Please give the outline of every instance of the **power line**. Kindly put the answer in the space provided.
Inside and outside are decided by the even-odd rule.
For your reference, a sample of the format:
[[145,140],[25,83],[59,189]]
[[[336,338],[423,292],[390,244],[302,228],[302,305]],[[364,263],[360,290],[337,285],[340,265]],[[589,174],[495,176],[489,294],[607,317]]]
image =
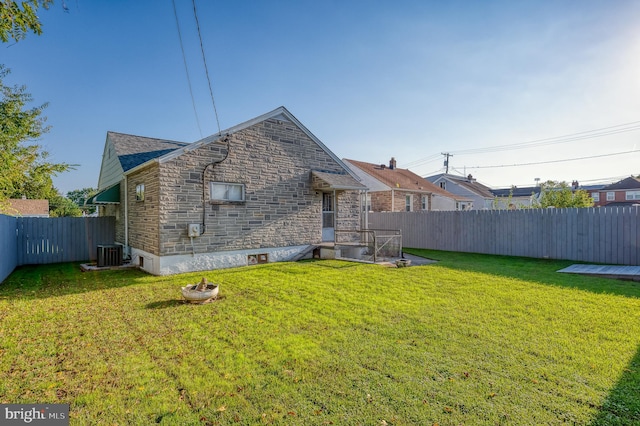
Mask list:
[[209,90],[212,101],[215,116],[218,130],[218,133],[221,134],[221,130],[218,115],[213,93],[212,88],[211,81],[208,70],[203,44],[197,13],[196,5],[195,0],[192,0],[194,15],[196,23],[198,35],[199,36],[200,46],[204,64],[206,76],[208,83]]
[[203,136],[197,111],[190,78],[185,52],[181,35],[181,33],[175,2],[175,0],[172,0],[174,14],[176,22],[179,39],[184,64],[188,83],[189,90],[196,120],[201,139]]
[[[548,145],[558,144],[576,141],[613,135],[616,134],[640,130],[640,121],[634,121],[632,122],[624,123],[606,127],[589,130],[553,137],[524,142],[496,146],[455,151],[450,152],[456,155],[468,155],[502,151],[509,150],[530,148]],[[402,165],[408,167],[426,164],[431,162],[440,155],[434,154]]]
[[[457,155],[472,154],[495,152],[508,150],[532,148],[541,146],[552,145],[587,139],[595,138],[633,131],[640,130],[640,126],[634,126],[622,129],[612,130],[615,127],[619,127],[624,125],[618,125],[607,128],[592,130],[558,137],[541,139],[533,141],[515,144],[506,145],[491,147],[454,151]],[[606,131],[602,130],[610,129]]]
[[465,166],[466,168],[473,169],[499,168],[536,165],[556,163],[574,161],[597,158],[613,156],[626,154],[640,152],[640,150],[634,150],[630,151],[606,154],[591,156],[575,158],[558,160],[554,160],[539,162],[523,163],[519,164],[503,165],[481,166]]

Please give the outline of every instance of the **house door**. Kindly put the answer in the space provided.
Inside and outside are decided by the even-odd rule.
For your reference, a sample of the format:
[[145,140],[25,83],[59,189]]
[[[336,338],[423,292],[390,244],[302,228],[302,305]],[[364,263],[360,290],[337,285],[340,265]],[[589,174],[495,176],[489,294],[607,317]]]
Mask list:
[[325,242],[331,241],[335,241],[335,214],[334,205],[335,207],[334,193],[330,192],[324,192],[322,200],[322,241]]

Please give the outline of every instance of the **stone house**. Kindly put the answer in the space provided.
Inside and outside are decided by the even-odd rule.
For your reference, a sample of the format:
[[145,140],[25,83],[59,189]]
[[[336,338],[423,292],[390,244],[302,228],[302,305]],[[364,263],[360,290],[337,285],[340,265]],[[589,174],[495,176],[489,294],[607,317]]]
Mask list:
[[338,157],[333,153],[285,108],[281,107],[193,144],[107,132],[98,186],[100,192],[87,202],[98,206],[100,215],[116,216],[117,242],[124,246],[124,254],[145,271],[160,275],[288,260],[307,250],[314,244],[334,240],[334,230],[356,230],[361,229],[359,195],[366,188]]
[[471,200],[463,196],[457,196],[435,185],[407,169],[397,168],[395,158],[391,158],[388,166],[384,164],[376,164],[348,159],[343,159],[344,163],[354,172],[369,189],[364,197],[363,204],[365,210],[373,212],[430,211],[447,210],[460,210],[463,205],[470,204]]

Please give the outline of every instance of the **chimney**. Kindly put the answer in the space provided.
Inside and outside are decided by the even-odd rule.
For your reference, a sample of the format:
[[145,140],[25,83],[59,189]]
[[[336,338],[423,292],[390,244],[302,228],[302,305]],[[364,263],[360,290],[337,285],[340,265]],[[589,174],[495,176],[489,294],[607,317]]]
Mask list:
[[392,157],[389,163],[389,169],[394,170],[396,167],[396,161],[394,157]]
[[475,180],[471,174],[470,173],[467,177],[467,181],[470,182],[475,182]]

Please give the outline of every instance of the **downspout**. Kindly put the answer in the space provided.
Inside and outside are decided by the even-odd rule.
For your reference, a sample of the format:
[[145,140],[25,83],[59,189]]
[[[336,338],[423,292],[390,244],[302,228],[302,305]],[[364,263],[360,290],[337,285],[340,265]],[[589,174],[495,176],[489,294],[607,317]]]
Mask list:
[[223,140],[227,145],[227,151],[225,156],[221,160],[212,162],[205,166],[202,172],[202,221],[201,226],[200,235],[203,235],[206,231],[205,217],[206,215],[206,183],[205,178],[207,169],[210,167],[214,168],[216,165],[221,163],[227,159],[229,155],[230,147],[229,134],[227,134]]
[[391,191],[391,212],[395,212],[395,192],[393,188]]
[[124,175],[124,219],[125,225],[124,230],[125,248],[128,256],[131,258],[131,256],[128,238],[128,202],[127,179],[127,175]]
[[336,238],[337,222],[338,210],[338,206],[337,193],[335,189],[333,191],[334,215],[334,225],[333,223],[334,229],[334,242],[336,242],[337,238]]
[[[361,203],[360,207],[363,212],[361,225],[361,229],[368,229],[368,214],[369,210],[368,208],[367,199],[368,191],[366,190],[362,192]],[[364,197],[364,202],[363,200]]]

